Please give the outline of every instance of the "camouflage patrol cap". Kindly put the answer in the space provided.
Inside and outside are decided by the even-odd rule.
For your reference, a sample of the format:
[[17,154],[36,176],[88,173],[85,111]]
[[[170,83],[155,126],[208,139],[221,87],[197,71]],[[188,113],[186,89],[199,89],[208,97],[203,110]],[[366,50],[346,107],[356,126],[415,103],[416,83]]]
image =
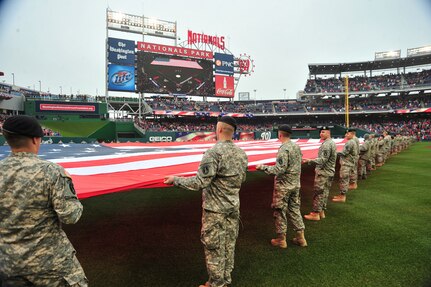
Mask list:
[[356,129],[354,128],[347,128],[346,130],[346,134],[348,132],[356,132]]
[[366,133],[364,135],[364,139],[366,140],[370,138],[370,134]]
[[280,125],[278,128],[279,131],[288,132],[286,133],[292,134],[292,130],[290,126],[288,125]]
[[229,116],[224,116],[220,118],[219,117],[218,122],[222,122],[227,124],[233,127],[236,132],[237,126],[236,121],[233,117]]
[[2,130],[8,133],[12,134],[16,134],[29,137],[43,137],[43,131],[38,121],[33,117],[22,115],[16,115],[6,119],[3,125]]

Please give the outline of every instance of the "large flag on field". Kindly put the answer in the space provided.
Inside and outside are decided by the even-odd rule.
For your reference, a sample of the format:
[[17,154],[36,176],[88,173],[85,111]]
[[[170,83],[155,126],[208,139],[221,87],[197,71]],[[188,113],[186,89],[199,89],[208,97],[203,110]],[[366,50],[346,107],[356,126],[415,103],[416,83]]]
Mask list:
[[[93,144],[52,144],[42,145],[38,155],[44,159],[54,162],[64,167],[71,175],[79,198],[85,198],[98,195],[140,188],[162,187],[164,177],[168,175],[190,176],[195,175],[204,152],[215,144],[215,142],[177,142],[173,143],[147,143]],[[239,141],[235,143],[244,150],[248,156],[250,172],[254,170],[257,164],[273,164],[276,158],[276,154],[281,143],[277,140],[269,140],[267,141]],[[293,140],[300,146],[304,158],[316,158],[321,140]],[[0,160],[6,157],[9,153],[9,147],[3,146],[0,150]],[[343,148],[344,140],[335,140],[338,151]]]

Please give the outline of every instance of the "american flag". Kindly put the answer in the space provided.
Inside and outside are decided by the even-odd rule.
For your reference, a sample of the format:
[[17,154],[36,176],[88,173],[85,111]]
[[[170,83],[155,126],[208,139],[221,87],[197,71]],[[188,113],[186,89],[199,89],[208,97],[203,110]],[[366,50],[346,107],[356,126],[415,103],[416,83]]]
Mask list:
[[[173,143],[145,143],[93,144],[51,144],[41,145],[39,156],[43,159],[54,162],[64,167],[71,175],[79,198],[86,198],[98,195],[140,188],[164,187],[163,180],[165,176],[170,175],[190,176],[195,175],[204,152],[209,148],[213,146],[215,142],[177,142]],[[279,147],[281,143],[277,140],[269,140],[267,141],[236,141],[235,143],[245,151],[248,156],[249,164],[249,171],[254,171],[257,164],[273,164]],[[300,146],[304,158],[316,158],[321,140],[301,140],[292,140]],[[9,147],[3,145],[0,149],[0,160],[8,156],[10,152]],[[341,150],[344,145],[344,140],[336,139],[337,150]]]

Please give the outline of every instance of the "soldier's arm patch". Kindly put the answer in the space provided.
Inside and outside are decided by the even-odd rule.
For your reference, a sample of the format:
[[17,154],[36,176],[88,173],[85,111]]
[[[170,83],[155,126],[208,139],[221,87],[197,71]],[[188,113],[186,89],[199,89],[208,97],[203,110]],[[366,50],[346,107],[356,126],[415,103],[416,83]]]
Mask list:
[[282,157],[281,156],[277,158],[277,162],[279,165],[283,165],[284,161]]
[[216,169],[214,161],[210,160],[207,160],[202,162],[199,168],[198,173],[201,177],[211,177],[215,175],[216,173]]
[[75,191],[71,176],[65,169],[61,168],[60,170],[60,174],[63,179],[65,182],[65,195],[68,196],[74,196],[76,195],[76,191]]
[[202,173],[205,175],[207,175],[209,172],[210,167],[208,166],[210,165],[206,164],[202,166]]

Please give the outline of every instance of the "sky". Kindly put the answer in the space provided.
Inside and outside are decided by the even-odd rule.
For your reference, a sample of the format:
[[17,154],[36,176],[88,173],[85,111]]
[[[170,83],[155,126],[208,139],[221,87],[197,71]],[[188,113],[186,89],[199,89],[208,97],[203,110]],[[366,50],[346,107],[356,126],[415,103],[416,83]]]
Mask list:
[[[252,75],[240,79],[236,92],[249,92],[252,99],[262,100],[295,98],[298,91],[304,89],[308,74],[308,63],[347,63],[373,60],[375,52],[401,49],[401,56],[405,57],[408,49],[431,44],[431,0],[363,0],[359,1],[323,0],[268,0],[264,1],[248,0],[219,0],[215,1],[197,0],[165,0],[161,1],[147,0],[0,0],[0,69],[5,75],[0,78],[0,82],[12,83],[14,78],[16,85],[53,93],[105,95],[105,74],[106,9],[136,15],[143,15],[169,21],[177,21],[179,43],[187,38],[187,30],[226,37],[227,47],[235,56],[246,53],[254,60],[255,67]],[[137,37],[115,32],[109,36],[131,40]],[[174,42],[161,41],[166,45]],[[134,95],[129,93],[121,93],[126,96]]]

